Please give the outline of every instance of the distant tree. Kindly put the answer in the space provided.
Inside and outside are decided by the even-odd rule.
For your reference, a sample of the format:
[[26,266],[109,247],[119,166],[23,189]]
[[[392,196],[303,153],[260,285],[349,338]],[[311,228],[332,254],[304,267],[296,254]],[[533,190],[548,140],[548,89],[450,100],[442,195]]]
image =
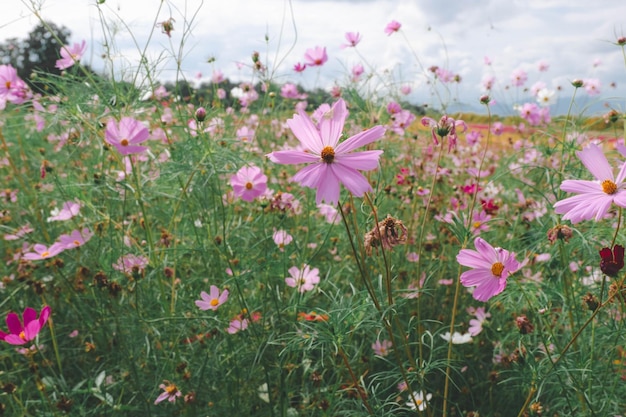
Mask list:
[[37,91],[38,87],[36,79],[32,78],[33,73],[38,71],[50,74],[60,74],[60,70],[55,67],[56,61],[59,57],[60,48],[68,43],[71,33],[69,29],[63,26],[60,27],[50,21],[45,24],[41,23],[34,28],[28,35],[26,39],[20,40],[16,38],[10,38],[0,44],[0,62],[3,64],[9,64],[16,68],[19,76]]

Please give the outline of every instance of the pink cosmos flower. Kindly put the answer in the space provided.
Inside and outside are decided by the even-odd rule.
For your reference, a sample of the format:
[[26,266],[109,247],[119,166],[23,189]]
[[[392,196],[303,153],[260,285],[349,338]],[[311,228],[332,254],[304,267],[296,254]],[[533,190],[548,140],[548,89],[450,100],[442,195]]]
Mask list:
[[389,350],[392,346],[393,345],[391,341],[387,340],[382,340],[384,341],[377,340],[376,342],[372,344],[372,348],[375,354],[379,356],[386,356],[389,354]]
[[81,44],[75,42],[71,47],[68,45],[63,46],[60,51],[61,59],[57,60],[55,67],[61,70],[69,68],[75,64],[79,62],[86,50],[86,42],[84,39]]
[[22,79],[18,77],[16,69],[10,65],[0,65],[0,102],[4,103],[9,102],[17,105],[21,104],[29,98],[31,94],[26,84]]
[[341,221],[341,217],[338,210],[333,206],[326,204],[317,204],[317,207],[320,214],[325,217],[326,222],[333,224],[339,224]]
[[274,230],[273,237],[274,242],[278,247],[281,252],[285,251],[284,250],[284,247],[289,244],[293,241],[293,237],[288,233],[284,230]]
[[477,251],[468,249],[462,249],[456,257],[458,263],[474,269],[463,272],[460,277],[461,284],[467,287],[476,287],[473,293],[474,299],[483,302],[500,293],[505,289],[508,276],[521,268],[521,264],[515,259],[515,254],[501,248],[495,248],[478,236],[473,243]]
[[226,289],[220,294],[219,288],[215,285],[211,285],[209,295],[204,291],[201,292],[201,296],[202,300],[196,300],[195,303],[201,310],[209,310],[209,309],[214,311],[218,309],[218,307],[225,303],[227,300],[230,292]]
[[64,234],[59,237],[58,242],[54,245],[59,245],[63,250],[75,248],[84,245],[88,241],[89,241],[93,234],[88,228],[83,228],[82,231],[77,230],[73,230],[68,236]]
[[445,115],[440,118],[439,122],[429,117],[424,117],[420,120],[423,126],[431,128],[432,138],[436,146],[439,144],[438,136],[440,138],[448,137],[448,150],[450,151],[455,148],[458,140],[457,132],[457,128],[459,128],[462,134],[468,128],[465,122],[461,120],[456,120],[453,118]]
[[394,20],[392,20],[392,21],[388,23],[384,30],[385,33],[389,36],[394,33],[400,30],[401,26],[402,25],[398,22]]
[[50,315],[51,310],[49,306],[45,306],[41,312],[39,318],[37,318],[37,312],[30,307],[26,307],[23,313],[21,322],[17,314],[13,312],[9,313],[6,318],[6,321],[9,333],[6,333],[0,330],[0,339],[12,345],[22,345],[34,339],[47,322]]
[[285,282],[289,287],[298,288],[300,293],[313,290],[320,281],[319,272],[318,268],[311,269],[309,265],[304,264],[302,270],[294,266],[288,270],[290,277],[285,277]]
[[33,248],[34,252],[30,252],[22,254],[22,259],[27,260],[38,260],[50,258],[56,256],[64,250],[59,244],[54,244],[48,247],[42,244],[35,244]]
[[236,174],[231,177],[230,181],[235,196],[239,197],[245,201],[251,202],[256,198],[264,194],[267,189],[267,177],[259,167],[252,165],[240,168]]
[[360,42],[361,38],[361,36],[359,32],[346,32],[345,37],[348,42],[347,44],[343,44],[340,46],[342,49],[348,47],[354,47]]
[[225,330],[230,334],[234,334],[247,329],[249,323],[248,319],[239,316],[230,321],[229,327]]
[[182,395],[181,391],[177,387],[176,385],[167,381],[163,381],[166,383],[158,385],[163,391],[157,398],[154,403],[155,405],[167,399],[170,402],[175,402],[177,398],[181,397]]
[[123,155],[144,152],[147,147],[137,145],[145,141],[149,138],[149,131],[142,123],[135,119],[130,117],[123,117],[118,124],[114,120],[110,120],[107,124],[105,134],[105,138],[106,142],[112,145]]
[[600,94],[600,90],[601,86],[600,80],[596,79],[588,79],[584,80],[584,88],[588,95],[593,96]]
[[328,61],[328,56],[325,47],[316,46],[315,48],[308,48],[304,56],[306,65],[313,66],[321,66]]
[[468,313],[474,315],[476,318],[469,320],[469,324],[468,333],[472,336],[476,336],[481,333],[483,329],[482,325],[487,319],[487,318],[491,317],[491,313],[485,312],[485,307],[481,307],[475,308],[470,306],[467,310]]
[[297,172],[292,179],[298,182],[304,186],[317,189],[316,200],[317,205],[324,201],[330,204],[336,204],[339,199],[340,191],[339,184],[341,183],[354,195],[359,197],[372,189],[368,181],[358,170],[372,170],[378,167],[378,160],[383,151],[373,150],[351,153],[351,151],[380,139],[386,130],[381,126],[376,126],[359,133],[338,144],[347,115],[346,103],[340,98],[328,112],[324,114],[316,125],[307,114],[301,111],[286,122],[300,142],[303,150],[276,151],[267,155],[272,162],[283,164],[294,164],[307,163],[311,164]]
[[511,75],[511,79],[513,86],[519,87],[524,85],[528,78],[528,77],[527,73],[523,70],[521,69],[517,69],[513,71]]
[[56,209],[56,210],[52,212],[52,216],[47,218],[47,222],[56,221],[63,221],[68,220],[75,216],[79,213],[81,206],[80,202],[71,201],[63,203],[61,210]]
[[135,273],[142,274],[149,263],[147,257],[143,256],[137,256],[133,254],[127,254],[120,257],[115,264],[112,265],[112,268],[118,271],[128,274]]
[[564,214],[563,219],[576,223],[594,218],[597,222],[606,215],[613,203],[620,207],[626,207],[626,185],[623,181],[626,177],[626,163],[622,163],[616,178],[613,171],[600,147],[593,143],[576,153],[583,164],[591,173],[594,177],[595,181],[585,180],[564,180],[559,188],[564,191],[579,194],[554,203],[554,207],[556,214]]

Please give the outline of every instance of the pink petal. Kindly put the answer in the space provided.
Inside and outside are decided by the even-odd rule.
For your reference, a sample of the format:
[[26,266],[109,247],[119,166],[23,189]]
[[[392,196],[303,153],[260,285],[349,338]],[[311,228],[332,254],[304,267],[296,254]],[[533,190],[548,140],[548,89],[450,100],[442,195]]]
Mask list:
[[486,281],[482,284],[476,287],[472,295],[476,300],[480,301],[485,302],[494,296],[501,293],[505,289],[506,285],[506,279],[494,279],[492,280]]
[[384,151],[374,150],[372,151],[368,151],[356,152],[348,154],[336,155],[334,162],[336,164],[340,164],[354,169],[367,171],[378,168],[379,157]]
[[312,163],[319,162],[321,153],[316,155],[311,153],[299,151],[291,150],[284,151],[276,151],[266,155],[272,162],[282,164],[291,164]]
[[497,280],[497,278],[491,273],[491,269],[484,269],[473,269],[463,272],[460,277],[461,284],[465,286],[476,286],[481,284],[486,281],[493,280]]
[[329,164],[330,167],[333,172],[335,177],[340,179],[340,182],[354,195],[358,197],[362,197],[364,193],[373,190],[367,179],[360,173],[354,169],[349,167],[346,167],[340,164]]
[[311,188],[317,188],[318,184],[321,180],[321,178],[327,179],[326,174],[328,170],[328,164],[320,162],[321,163],[312,164],[307,166],[303,168],[295,174],[292,178],[292,180],[298,182],[302,185]]
[[482,238],[479,237],[474,240],[474,246],[484,259],[488,261],[492,264],[499,260],[498,255],[495,249],[488,243]]
[[460,265],[472,268],[480,268],[489,269],[492,267],[493,263],[487,260],[477,252],[473,250],[469,249],[462,249],[459,253],[456,258],[457,261]]
[[602,181],[607,179],[614,180],[613,171],[600,147],[595,144],[590,144],[581,151],[577,152],[577,155],[586,168],[592,173],[597,180]]
[[602,194],[607,195],[602,190],[601,185],[594,181],[580,180],[566,180],[562,182],[560,187],[563,191],[581,194]]
[[381,126],[376,126],[371,128],[357,134],[351,137],[338,145],[335,150],[336,153],[347,153],[373,142],[383,137],[385,132],[385,128]]
[[322,144],[323,147],[330,146],[334,148],[337,144],[342,132],[347,114],[346,104],[343,99],[339,99],[332,107],[331,111],[323,116],[319,123],[319,127]]
[[290,128],[296,137],[306,149],[317,155],[321,155],[323,147],[319,131],[307,114],[300,110],[300,113],[287,120],[287,124]]
[[324,170],[324,175],[321,177],[317,187],[316,200],[316,204],[319,204],[325,201],[326,203],[331,204],[337,204],[339,200],[340,193],[339,180],[335,176],[330,169]]
[[6,322],[9,332],[16,335],[19,335],[23,330],[22,324],[17,314],[13,312],[11,312],[7,315],[6,320]]

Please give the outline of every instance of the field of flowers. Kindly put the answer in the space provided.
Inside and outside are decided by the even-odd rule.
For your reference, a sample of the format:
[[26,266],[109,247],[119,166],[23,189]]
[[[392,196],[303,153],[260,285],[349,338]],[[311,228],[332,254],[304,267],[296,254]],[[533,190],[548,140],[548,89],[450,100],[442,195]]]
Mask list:
[[[549,116],[551,92],[544,88],[526,91],[526,101],[517,103],[519,115],[504,121],[490,115],[475,124],[461,114],[417,114],[401,103],[402,91],[368,95],[359,90],[359,75],[335,87],[330,102],[312,108],[295,85],[266,83],[264,65],[254,53],[249,69],[258,82],[225,92],[219,73],[214,77],[212,101],[200,103],[145,76],[137,84],[93,76],[79,64],[85,42],[61,48],[57,64],[62,76],[36,75],[48,88],[33,92],[10,65],[0,65],[0,160],[1,316],[7,320],[0,333],[0,411],[9,416],[390,416],[617,416],[626,412],[626,358],[623,209],[626,205],[626,174],[623,113],[613,110],[590,132],[588,118],[573,114]],[[298,68],[324,65],[325,49],[313,47]],[[433,88],[444,88],[451,75],[438,68],[429,71]],[[573,99],[595,84],[580,79],[564,89]],[[347,33],[347,48],[358,45],[359,34]],[[491,89],[479,101],[489,113]],[[392,21],[386,29],[391,36],[402,26]],[[618,38],[615,47],[624,50],[626,38]],[[521,87],[526,74],[516,74]]]

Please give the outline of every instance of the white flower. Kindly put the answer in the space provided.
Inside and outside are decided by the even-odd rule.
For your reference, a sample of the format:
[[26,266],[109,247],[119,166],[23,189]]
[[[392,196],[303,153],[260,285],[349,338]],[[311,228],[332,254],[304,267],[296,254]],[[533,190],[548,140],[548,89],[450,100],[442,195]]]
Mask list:
[[[454,332],[452,335],[452,343],[455,344],[464,344],[469,343],[473,340],[472,337],[470,333],[461,334],[458,332]],[[440,335],[440,337],[447,341],[450,341],[450,332],[446,332],[445,334]]]
[[540,106],[545,107],[549,106],[555,103],[556,101],[555,95],[555,91],[547,89],[548,88],[541,88],[537,93],[537,101]]
[[419,411],[424,411],[427,407],[428,401],[430,401],[433,395],[429,393],[424,396],[424,394],[421,390],[420,392],[414,391],[409,397],[409,401],[407,401],[406,406],[414,410],[416,409],[416,404]]

